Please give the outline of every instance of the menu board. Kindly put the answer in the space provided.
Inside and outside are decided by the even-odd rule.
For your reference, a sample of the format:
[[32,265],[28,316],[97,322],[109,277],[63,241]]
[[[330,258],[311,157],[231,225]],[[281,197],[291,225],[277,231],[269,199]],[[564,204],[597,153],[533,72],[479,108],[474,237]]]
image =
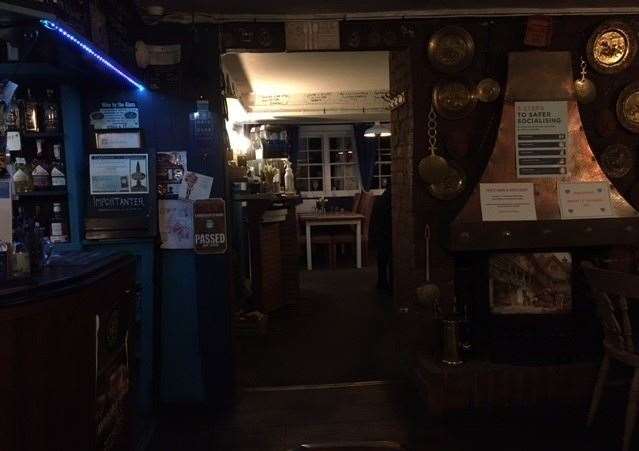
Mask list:
[[568,144],[567,111],[567,101],[544,101],[542,102],[515,102],[516,120],[515,132],[517,171],[517,178],[532,178],[563,177],[568,174],[567,150]]

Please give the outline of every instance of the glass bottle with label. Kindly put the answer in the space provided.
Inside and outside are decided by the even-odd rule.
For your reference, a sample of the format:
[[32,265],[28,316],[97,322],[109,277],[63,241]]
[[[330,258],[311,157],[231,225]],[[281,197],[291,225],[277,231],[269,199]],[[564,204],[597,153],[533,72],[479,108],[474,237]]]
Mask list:
[[66,190],[66,175],[64,162],[61,155],[61,144],[53,144],[53,160],[51,168],[51,188],[55,190]]
[[51,186],[51,182],[49,170],[49,165],[43,151],[43,144],[42,140],[36,140],[37,153],[32,163],[33,170],[32,168],[31,176],[34,190],[48,190]]
[[15,163],[15,171],[13,175],[14,193],[24,193],[32,191],[33,187],[31,181],[31,173],[24,157],[17,157]]
[[12,102],[9,106],[6,112],[5,118],[7,129],[7,131],[20,131],[20,110],[18,102]]
[[68,227],[65,213],[63,209],[62,204],[58,202],[53,202],[53,209],[50,224],[51,222],[51,230],[50,239],[52,243],[68,242]]
[[59,107],[57,102],[54,96],[54,89],[46,89],[46,100],[43,104],[44,120],[44,131],[51,133],[56,133],[59,129]]
[[39,106],[37,101],[33,97],[30,89],[27,89],[27,96],[26,100],[24,104],[24,127],[26,132],[35,133],[40,132],[39,110]]

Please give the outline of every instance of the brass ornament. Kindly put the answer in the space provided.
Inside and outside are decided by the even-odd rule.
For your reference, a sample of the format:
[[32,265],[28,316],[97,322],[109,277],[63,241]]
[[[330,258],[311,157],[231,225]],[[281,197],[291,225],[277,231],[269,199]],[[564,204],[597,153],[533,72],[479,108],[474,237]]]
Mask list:
[[446,176],[447,173],[448,163],[443,157],[436,155],[437,141],[437,117],[433,105],[431,104],[428,120],[427,129],[429,145],[429,150],[430,154],[422,159],[418,166],[418,172],[421,178],[424,182],[429,184],[442,182]]
[[587,50],[588,61],[593,68],[599,72],[605,74],[612,74],[621,72],[629,67],[635,57],[637,50],[637,37],[632,27],[626,23],[621,21],[608,21],[599,26],[593,33],[588,41]]
[[603,170],[610,178],[621,178],[627,175],[635,164],[635,155],[628,147],[622,144],[612,144],[605,149],[602,153],[600,159]]
[[616,104],[616,111],[617,117],[622,126],[632,133],[639,133],[639,82],[634,82],[625,87],[620,94]]
[[428,43],[427,52],[429,61],[434,68],[439,71],[448,74],[454,74],[459,72],[469,66],[472,62],[475,50],[475,45],[472,36],[463,28],[456,26],[447,26],[440,29],[433,34]]
[[501,93],[501,88],[498,82],[491,78],[485,78],[480,81],[477,85],[474,93],[475,97],[480,101],[485,103],[489,103],[493,102],[498,99]]
[[468,87],[461,83],[457,82],[448,82],[435,86],[432,95],[432,102],[438,114],[446,119],[455,120],[465,117],[471,113],[475,108],[478,100]]
[[591,103],[596,99],[597,93],[595,84],[591,80],[586,77],[587,73],[587,68],[585,60],[582,57],[580,65],[581,69],[580,74],[581,74],[580,78],[574,81],[574,87],[576,96],[579,103],[583,104],[587,104]]
[[428,185],[428,190],[431,195],[437,199],[442,200],[451,200],[456,198],[463,192],[466,187],[467,179],[465,172],[460,166],[453,162],[449,162],[446,174],[444,178],[441,182]]

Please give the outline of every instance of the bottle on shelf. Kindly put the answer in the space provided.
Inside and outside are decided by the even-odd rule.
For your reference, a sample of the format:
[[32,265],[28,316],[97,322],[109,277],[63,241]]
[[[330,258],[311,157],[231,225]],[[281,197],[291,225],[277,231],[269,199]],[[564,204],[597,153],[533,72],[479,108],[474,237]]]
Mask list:
[[50,239],[52,243],[59,243],[68,241],[68,227],[65,213],[62,206],[62,203],[58,202],[54,202],[53,207],[51,219],[51,230]]
[[51,188],[51,180],[49,170],[49,166],[43,148],[43,141],[38,139],[36,142],[37,152],[32,164],[32,170],[31,175],[33,187],[34,190],[47,190]]
[[66,176],[65,165],[61,155],[61,144],[53,144],[53,160],[50,173],[51,177],[51,188],[55,190],[66,190]]
[[57,133],[59,130],[59,107],[57,102],[54,96],[54,89],[46,89],[46,99],[43,104],[44,120],[44,131],[50,133]]
[[33,97],[30,88],[27,88],[27,97],[24,103],[24,128],[26,132],[35,133],[40,132],[39,108],[39,104]]
[[7,131],[19,131],[21,123],[20,118],[20,106],[19,102],[15,101],[8,106],[6,111],[5,118],[6,125],[7,127]]
[[16,158],[15,163],[15,171],[12,177],[13,178],[14,190],[15,193],[24,193],[31,192],[33,188],[31,177],[31,172],[28,166],[24,157],[21,156]]

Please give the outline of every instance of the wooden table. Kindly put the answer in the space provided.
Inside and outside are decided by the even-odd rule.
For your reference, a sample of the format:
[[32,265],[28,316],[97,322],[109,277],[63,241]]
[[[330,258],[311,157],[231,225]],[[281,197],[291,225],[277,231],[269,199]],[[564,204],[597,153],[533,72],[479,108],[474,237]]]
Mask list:
[[311,231],[312,227],[323,226],[355,225],[356,229],[356,268],[362,268],[361,239],[361,226],[364,216],[353,212],[333,212],[331,213],[303,213],[299,215],[300,221],[305,224],[306,232],[306,243],[307,269],[312,271],[312,258]]

